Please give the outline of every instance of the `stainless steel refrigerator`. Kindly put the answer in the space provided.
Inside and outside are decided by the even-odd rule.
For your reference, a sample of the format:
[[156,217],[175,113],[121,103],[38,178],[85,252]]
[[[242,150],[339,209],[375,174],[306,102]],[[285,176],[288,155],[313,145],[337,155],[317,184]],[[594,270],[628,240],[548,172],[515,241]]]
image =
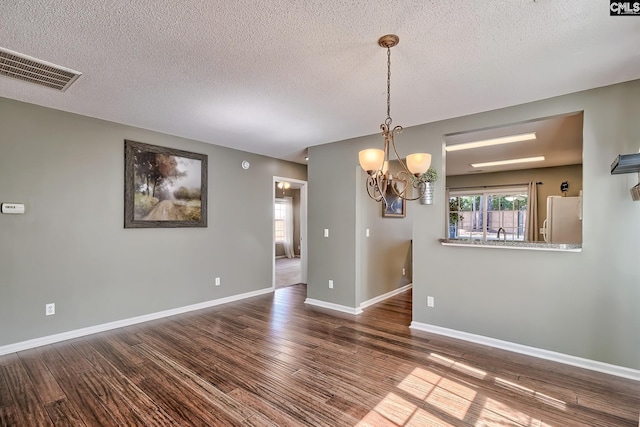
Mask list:
[[542,232],[545,242],[552,243],[577,244],[582,243],[582,197],[573,197],[549,196],[547,199],[547,216],[543,223]]

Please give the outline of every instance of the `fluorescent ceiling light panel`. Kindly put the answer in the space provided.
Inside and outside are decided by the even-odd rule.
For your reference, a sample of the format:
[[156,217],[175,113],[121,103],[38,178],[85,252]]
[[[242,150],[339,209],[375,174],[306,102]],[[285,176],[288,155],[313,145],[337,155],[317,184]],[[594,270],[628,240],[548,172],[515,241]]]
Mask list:
[[524,163],[533,162],[544,161],[546,157],[542,156],[535,156],[537,157],[532,157],[513,159],[505,160],[471,164],[471,166],[475,168],[496,166],[512,164]]
[[533,140],[537,138],[536,133],[534,132],[532,133],[528,133],[495,138],[471,142],[452,145],[447,145],[445,148],[446,151],[454,151],[477,148],[510,143],[517,142]]

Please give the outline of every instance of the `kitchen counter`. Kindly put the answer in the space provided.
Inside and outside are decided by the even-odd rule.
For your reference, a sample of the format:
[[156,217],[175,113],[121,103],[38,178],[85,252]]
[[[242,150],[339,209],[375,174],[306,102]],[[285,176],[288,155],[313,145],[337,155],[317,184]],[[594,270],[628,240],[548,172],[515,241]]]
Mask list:
[[569,252],[582,252],[582,244],[561,244],[541,242],[506,241],[500,241],[496,240],[490,241],[484,241],[464,239],[440,239],[440,243],[444,246],[475,247],[480,248],[503,249],[530,250],[552,251]]

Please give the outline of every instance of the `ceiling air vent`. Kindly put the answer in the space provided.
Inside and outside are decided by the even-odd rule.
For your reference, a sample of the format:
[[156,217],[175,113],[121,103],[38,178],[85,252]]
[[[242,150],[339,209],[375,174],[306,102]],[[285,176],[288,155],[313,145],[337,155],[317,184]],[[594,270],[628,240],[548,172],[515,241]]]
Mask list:
[[53,64],[6,49],[0,47],[0,75],[9,77],[33,83],[61,91],[65,91],[82,73]]

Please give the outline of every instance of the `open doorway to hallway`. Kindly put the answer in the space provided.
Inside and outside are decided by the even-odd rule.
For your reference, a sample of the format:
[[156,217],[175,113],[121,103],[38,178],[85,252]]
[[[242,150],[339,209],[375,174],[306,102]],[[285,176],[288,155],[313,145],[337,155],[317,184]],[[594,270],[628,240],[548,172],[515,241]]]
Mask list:
[[275,259],[275,289],[302,283],[301,280],[301,259],[298,257],[291,258],[281,257]]
[[307,185],[306,181],[274,176],[273,183],[273,287],[278,288],[306,282],[307,272],[306,254],[307,210]]

